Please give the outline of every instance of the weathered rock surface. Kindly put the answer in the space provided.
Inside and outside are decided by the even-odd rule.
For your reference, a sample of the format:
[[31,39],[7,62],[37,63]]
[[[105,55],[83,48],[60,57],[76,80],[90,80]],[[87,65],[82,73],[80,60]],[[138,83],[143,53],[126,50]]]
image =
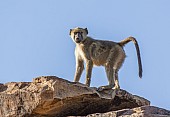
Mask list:
[[[53,76],[43,76],[45,77],[40,77],[33,79],[33,82],[12,82],[4,84],[0,84],[0,117],[46,117],[44,116],[53,117],[78,116],[87,116],[91,117],[98,116],[98,114],[93,114],[94,113],[106,113],[108,117],[109,117],[109,113],[116,113],[117,115],[121,115],[117,113],[124,113],[125,115],[125,110],[120,109],[126,109],[126,112],[133,114],[134,110],[131,108],[141,107],[141,114],[143,109],[146,112],[145,108],[153,108],[149,106],[151,102],[141,97],[133,95],[124,90],[121,90],[117,92],[113,90],[107,90],[100,92],[96,91],[96,88],[90,88],[80,83],[75,83]],[[100,114],[101,117],[106,115]],[[114,110],[116,112],[110,112]],[[165,114],[169,114],[168,112]],[[92,114],[94,115],[88,115]]]
[[[92,114],[85,116],[84,117],[170,117],[170,111],[156,107],[152,106],[141,106],[143,107],[139,107],[131,109],[124,109],[117,111],[113,111],[104,113],[100,113]],[[84,116],[80,116],[82,117]]]

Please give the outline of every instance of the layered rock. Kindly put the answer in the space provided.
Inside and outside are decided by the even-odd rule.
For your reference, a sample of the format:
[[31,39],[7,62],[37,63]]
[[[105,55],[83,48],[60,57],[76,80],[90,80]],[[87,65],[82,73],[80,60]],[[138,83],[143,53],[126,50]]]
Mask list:
[[96,91],[96,88],[91,88],[84,85],[80,83],[75,83],[53,76],[44,76],[33,79],[33,82],[12,82],[4,84],[0,84],[0,117],[38,117],[42,117],[49,116],[53,117],[78,116],[97,116],[95,115],[88,115],[95,113],[103,113],[125,109],[131,109],[137,107],[146,106],[151,105],[149,101],[141,97],[131,94],[124,90],[117,91],[111,90],[105,90],[100,92]]
[[170,111],[160,108],[152,106],[141,106],[143,107],[139,107],[131,109],[123,109],[121,110],[108,112],[104,113],[101,113],[91,114],[83,117],[170,117]]

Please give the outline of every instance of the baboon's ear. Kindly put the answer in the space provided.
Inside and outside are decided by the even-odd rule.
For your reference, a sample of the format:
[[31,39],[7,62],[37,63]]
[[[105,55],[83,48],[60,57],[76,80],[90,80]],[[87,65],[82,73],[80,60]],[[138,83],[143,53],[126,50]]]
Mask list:
[[89,29],[85,28],[86,33],[88,34],[88,30]]
[[69,35],[71,35],[72,29],[70,29]]

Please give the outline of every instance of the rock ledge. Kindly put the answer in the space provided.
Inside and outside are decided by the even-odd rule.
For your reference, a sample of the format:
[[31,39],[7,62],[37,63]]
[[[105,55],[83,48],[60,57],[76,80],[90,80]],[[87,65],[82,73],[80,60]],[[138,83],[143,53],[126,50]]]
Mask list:
[[[96,88],[91,88],[84,85],[80,83],[75,83],[53,76],[44,76],[33,79],[33,82],[12,82],[4,84],[0,84],[0,116],[3,117],[46,117],[44,116],[53,117],[78,116],[97,117],[97,114],[92,113],[105,113],[109,115],[108,113],[117,113],[127,112],[131,112],[133,108],[140,107],[139,111],[140,110],[144,109],[143,105],[148,108],[153,108],[148,105],[151,105],[149,101],[141,97],[131,94],[124,90],[121,90],[117,92],[113,90],[107,90],[100,92],[96,91]],[[120,110],[124,108],[126,110]],[[105,116],[107,115],[99,114]]]

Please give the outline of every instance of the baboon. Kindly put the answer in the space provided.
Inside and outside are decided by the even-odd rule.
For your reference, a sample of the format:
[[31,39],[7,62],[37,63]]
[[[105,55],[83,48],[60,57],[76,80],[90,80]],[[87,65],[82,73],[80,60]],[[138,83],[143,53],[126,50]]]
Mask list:
[[105,89],[110,89],[112,88],[117,90],[120,89],[118,78],[118,72],[124,61],[126,56],[124,51],[123,48],[124,45],[131,41],[133,42],[136,48],[138,60],[139,72],[139,76],[141,79],[142,75],[142,65],[141,60],[139,47],[137,42],[135,38],[133,37],[129,37],[119,42],[106,41],[102,40],[97,40],[87,36],[88,32],[87,28],[82,28],[76,27],[78,28],[70,29],[70,35],[73,41],[75,42],[76,46],[75,51],[76,65],[76,69],[74,78],[74,82],[79,82],[81,75],[84,69],[84,61],[86,64],[86,80],[85,84],[88,86],[90,86],[92,70],[92,68],[94,65],[99,66],[104,66],[108,80],[109,84],[108,85],[99,87],[98,90],[101,91]]

